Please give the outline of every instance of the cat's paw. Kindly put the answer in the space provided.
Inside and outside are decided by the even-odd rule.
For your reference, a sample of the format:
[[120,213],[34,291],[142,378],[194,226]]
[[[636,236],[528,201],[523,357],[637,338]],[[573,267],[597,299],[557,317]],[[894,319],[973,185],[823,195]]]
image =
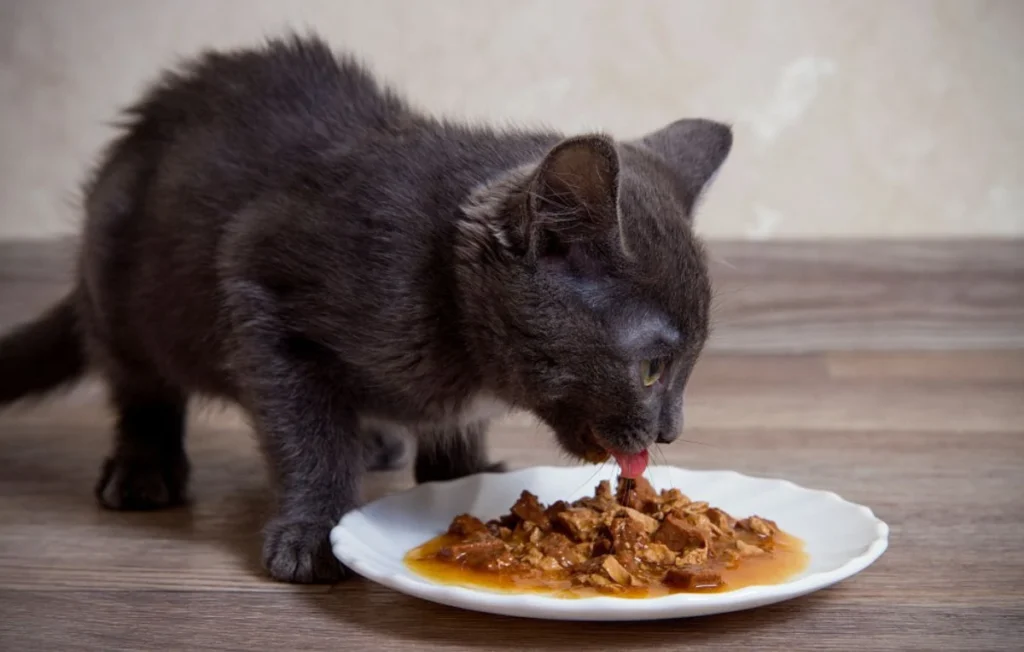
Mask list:
[[410,460],[410,452],[412,448],[407,440],[401,436],[393,433],[380,430],[375,430],[367,434],[366,464],[369,471],[389,471],[403,469]]
[[268,524],[265,531],[263,554],[263,563],[270,576],[279,581],[295,583],[333,583],[348,577],[352,574],[333,555],[329,538],[330,528],[319,523],[282,517],[277,517]]
[[104,507],[116,510],[153,510],[181,505],[187,502],[187,487],[189,472],[189,464],[187,458],[180,456],[168,459],[141,459],[115,455],[105,461],[94,494]]

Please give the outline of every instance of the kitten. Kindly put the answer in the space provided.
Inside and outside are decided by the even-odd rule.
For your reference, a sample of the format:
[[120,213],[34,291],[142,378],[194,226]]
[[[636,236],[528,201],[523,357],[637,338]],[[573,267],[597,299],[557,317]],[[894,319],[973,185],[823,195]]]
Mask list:
[[683,388],[708,334],[710,285],[702,247],[691,228],[693,207],[732,147],[730,128],[708,120],[681,120],[638,140],[620,143],[601,133],[577,136],[473,127],[426,117],[379,83],[354,59],[335,54],[319,39],[293,37],[250,50],[205,54],[165,76],[133,107],[86,190],[84,234],[74,289],[49,312],[0,339],[0,405],[47,392],[93,371],[106,381],[117,418],[115,444],[95,491],[104,507],[151,510],[184,502],[189,469],[182,438],[187,399],[194,393],[237,401],[254,423],[275,483],[279,510],[266,526],[263,559],[271,577],[294,582],[334,581],[347,574],[329,551],[328,530],[357,503],[359,479],[367,470],[396,464],[405,434],[416,438],[416,481],[438,481],[494,469],[483,446],[488,421],[515,407],[531,411],[550,427],[564,451],[587,460],[614,454],[631,473],[643,470],[649,445],[672,441],[680,431]]

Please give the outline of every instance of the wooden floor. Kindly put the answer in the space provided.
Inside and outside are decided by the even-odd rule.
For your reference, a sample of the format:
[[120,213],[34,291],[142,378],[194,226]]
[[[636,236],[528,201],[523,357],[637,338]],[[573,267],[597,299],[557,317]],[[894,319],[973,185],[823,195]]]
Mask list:
[[[1024,621],[1024,249],[1013,243],[917,245],[722,245],[714,247],[721,302],[717,343],[699,365],[688,398],[686,441],[663,448],[669,463],[697,468],[731,468],[745,473],[781,477],[870,505],[892,528],[890,549],[875,565],[848,581],[810,596],[759,610],[693,620],[638,624],[569,625],[495,617],[436,606],[357,579],[331,587],[296,587],[268,582],[258,570],[259,528],[268,503],[261,462],[241,420],[229,409],[196,415],[190,434],[196,503],[188,509],[148,514],[110,513],[96,507],[90,492],[108,443],[108,424],[98,389],[89,385],[57,402],[0,414],[0,650],[144,649],[229,650],[616,649],[829,649],[1020,650]],[[51,245],[0,247],[0,323],[10,325],[61,292],[62,280]],[[515,416],[493,432],[492,445],[514,468],[558,461],[548,435]],[[410,484],[407,472],[373,476],[366,485],[367,500]]]

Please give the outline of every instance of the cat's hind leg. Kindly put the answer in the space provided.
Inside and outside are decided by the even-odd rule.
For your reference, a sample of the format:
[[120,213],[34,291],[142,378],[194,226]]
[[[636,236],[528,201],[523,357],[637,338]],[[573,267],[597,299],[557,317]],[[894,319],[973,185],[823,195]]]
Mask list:
[[114,451],[104,464],[95,492],[100,503],[107,508],[121,510],[148,510],[176,506],[186,502],[189,465],[183,442],[187,398],[182,392],[154,383],[120,381],[111,383],[111,397],[117,416]]
[[488,459],[486,449],[486,432],[488,424],[478,423],[455,428],[442,429],[421,434],[418,439],[419,443],[415,462],[414,475],[417,483],[451,480],[481,472],[501,472],[505,470],[504,463],[491,463]]

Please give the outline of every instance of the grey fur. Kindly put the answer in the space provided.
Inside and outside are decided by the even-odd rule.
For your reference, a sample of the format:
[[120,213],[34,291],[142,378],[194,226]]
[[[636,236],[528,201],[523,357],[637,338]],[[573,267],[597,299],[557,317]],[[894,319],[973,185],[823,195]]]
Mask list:
[[[0,340],[0,402],[8,403],[71,381],[88,367],[106,379],[118,418],[116,445],[96,491],[108,508],[148,509],[184,502],[189,469],[182,438],[187,398],[197,393],[237,401],[253,419],[277,488],[278,512],[267,525],[263,559],[272,577],[297,582],[333,581],[346,574],[330,554],[327,531],[357,500],[359,479],[370,466],[387,467],[400,457],[402,432],[421,442],[414,468],[419,481],[442,480],[493,468],[482,446],[488,419],[514,406],[531,411],[551,427],[564,450],[579,457],[597,448],[636,452],[679,434],[684,384],[708,334],[710,286],[702,247],[690,228],[693,206],[732,147],[729,128],[707,120],[683,120],[636,142],[618,142],[601,133],[577,136],[467,126],[427,117],[375,81],[361,65],[312,38],[291,38],[249,50],[207,53],[161,78],[127,114],[122,135],[111,144],[86,192],[86,219],[76,289],[52,312]],[[639,379],[639,360],[658,356],[670,359],[664,380],[647,389]]]

